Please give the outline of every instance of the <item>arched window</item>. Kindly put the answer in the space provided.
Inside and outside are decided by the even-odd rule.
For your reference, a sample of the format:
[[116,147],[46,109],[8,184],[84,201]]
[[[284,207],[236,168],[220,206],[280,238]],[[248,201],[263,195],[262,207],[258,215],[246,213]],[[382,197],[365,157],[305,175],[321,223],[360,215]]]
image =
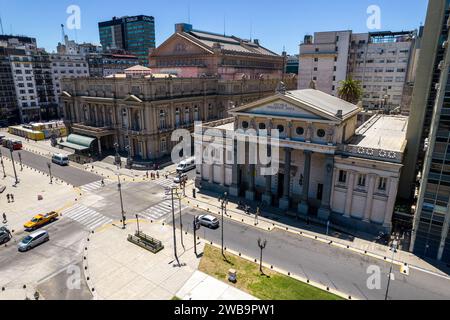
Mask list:
[[277,129],[279,132],[279,133],[283,133],[285,129],[283,125],[279,125],[278,124]]
[[166,127],[166,116],[164,110],[160,110],[159,118],[160,128],[161,129],[165,129]]
[[190,112],[189,107],[185,107],[185,111],[184,122],[185,124],[189,124],[191,122],[190,119]]
[[194,107],[194,117],[195,121],[199,121],[200,120],[199,115],[199,110],[197,105],[195,106]]

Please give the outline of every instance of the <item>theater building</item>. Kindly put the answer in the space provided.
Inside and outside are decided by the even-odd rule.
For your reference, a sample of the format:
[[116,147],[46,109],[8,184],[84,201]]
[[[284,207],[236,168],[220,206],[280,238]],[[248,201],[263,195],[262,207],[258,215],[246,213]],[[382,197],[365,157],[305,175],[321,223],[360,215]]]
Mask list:
[[[229,135],[240,129],[247,133],[250,128],[262,135],[275,128],[279,133],[278,137],[272,137],[269,143],[278,145],[279,162],[270,164],[279,166],[275,175],[261,175],[261,168],[268,165],[249,161],[248,146],[244,149],[238,147],[235,139],[223,139],[223,147],[216,154],[221,152],[226,164],[203,161],[197,165],[197,178],[196,183],[198,187],[261,202],[281,209],[289,215],[308,215],[367,232],[375,233],[381,231],[390,232],[406,141],[405,134],[408,118],[403,116],[375,115],[361,127],[357,128],[357,117],[362,108],[314,89],[287,91],[280,85],[276,94],[230,110],[231,118],[208,123],[196,128],[195,141],[198,155],[205,152],[218,137]],[[245,150],[245,163],[239,162],[238,150]]]

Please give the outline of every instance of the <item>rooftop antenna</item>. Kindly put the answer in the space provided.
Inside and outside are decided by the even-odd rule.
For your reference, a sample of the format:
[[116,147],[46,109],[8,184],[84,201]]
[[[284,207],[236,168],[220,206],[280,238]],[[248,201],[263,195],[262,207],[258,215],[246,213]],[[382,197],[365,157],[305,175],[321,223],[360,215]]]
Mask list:
[[188,24],[190,24],[191,23],[190,18],[190,3],[188,3]]
[[3,36],[4,33],[3,24],[1,16],[0,17],[0,21],[1,33]]
[[61,24],[62,36],[62,44],[66,43],[65,42],[65,38],[66,34],[65,36],[64,24]]
[[250,41],[252,41],[252,21],[250,21]]
[[226,34],[226,16],[224,15],[223,25],[224,27],[224,37]]

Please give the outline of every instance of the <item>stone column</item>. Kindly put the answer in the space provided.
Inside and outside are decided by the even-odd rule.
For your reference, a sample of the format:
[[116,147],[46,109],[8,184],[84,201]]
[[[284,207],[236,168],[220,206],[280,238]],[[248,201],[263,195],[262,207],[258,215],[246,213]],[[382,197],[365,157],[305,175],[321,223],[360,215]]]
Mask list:
[[97,138],[98,144],[98,148],[99,156],[102,156],[102,149],[101,142],[101,138],[99,138],[101,137]]
[[246,199],[250,201],[254,201],[255,199],[255,181],[256,169],[256,165],[254,164],[249,164],[248,168],[249,180],[249,187],[247,191],[246,192]]
[[334,161],[334,155],[327,155],[325,162],[325,172],[324,183],[323,196],[322,200],[321,207],[318,212],[319,219],[328,221],[331,213],[331,206],[330,208],[331,201],[331,197],[333,185]]
[[235,139],[233,142],[233,155],[232,176],[232,184],[230,187],[229,192],[230,190],[230,195],[237,197],[238,197],[240,192],[239,177],[239,173],[238,154],[237,142]]
[[[266,184],[265,189],[265,193],[262,197],[262,202],[267,205],[271,206],[272,204],[272,177],[271,175],[267,175],[266,177],[265,175]],[[270,168],[270,164],[267,168],[268,169]]]
[[350,218],[351,217],[351,213],[353,197],[353,193],[355,178],[355,172],[351,171],[349,171],[348,183],[347,188],[346,201],[345,206],[344,217]]
[[298,208],[299,213],[303,215],[307,215],[309,211],[309,203],[308,205],[309,197],[309,190],[310,178],[311,164],[312,152],[308,150],[304,150],[305,160],[305,164],[303,178],[303,187],[301,201]]
[[288,148],[285,148],[285,157],[284,162],[285,160],[284,171],[284,179],[283,196],[281,200],[280,198],[280,209],[285,210],[289,209],[290,205],[290,186],[291,164],[291,155],[292,149]]
[[373,197],[375,188],[376,180],[376,176],[372,174],[369,174],[368,177],[369,177],[368,186],[368,190],[367,194],[365,210],[364,217],[363,221],[369,223],[370,223],[373,204]]
[[390,233],[392,226],[392,218],[395,206],[396,199],[398,187],[398,178],[392,178],[394,177],[390,178],[389,191],[388,201],[386,207],[386,212],[383,227],[387,229],[385,230]]

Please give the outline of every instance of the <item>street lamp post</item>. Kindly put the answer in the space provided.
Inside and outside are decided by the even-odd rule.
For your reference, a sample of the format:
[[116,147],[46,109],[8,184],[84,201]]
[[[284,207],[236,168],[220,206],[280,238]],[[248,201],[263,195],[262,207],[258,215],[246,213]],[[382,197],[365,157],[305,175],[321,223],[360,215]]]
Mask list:
[[398,241],[397,237],[393,242],[391,248],[392,253],[392,257],[390,269],[388,277],[388,281],[385,296],[385,300],[388,300],[388,295],[390,284],[391,279],[393,276],[392,270],[393,268],[394,260],[394,256],[397,251]]
[[122,229],[126,229],[126,219],[123,204],[123,200],[121,186],[120,175],[119,173],[117,174],[118,180],[118,188],[120,196],[121,209],[122,221]]
[[51,185],[52,183],[52,175],[51,168],[51,164],[49,161],[47,164],[48,170],[49,168],[50,183]]
[[126,149],[128,154],[127,159],[127,163],[126,165],[127,169],[131,169],[132,167],[131,149],[130,145],[128,145],[124,148]]
[[172,185],[171,190],[171,194],[172,212],[172,220],[173,232],[174,250],[174,255],[176,260],[178,264],[178,266],[181,266],[178,258],[176,244],[176,235],[175,218],[174,199],[174,188]]
[[139,216],[140,215],[136,214],[137,228],[138,235],[140,233],[139,222]]
[[13,147],[12,143],[10,143],[9,148],[10,151],[12,164],[15,177],[15,184],[16,186],[19,182],[17,175],[17,174],[14,161],[13,156]]
[[262,267],[263,261],[263,251],[266,247],[267,243],[267,240],[262,240],[260,237],[258,240],[258,245],[260,249],[260,270],[261,274],[264,274]]
[[20,152],[18,153],[19,161],[21,169],[20,171],[23,171],[22,159],[21,154]]
[[6,174],[4,166],[3,156],[1,150],[0,151],[0,160],[2,168],[3,174],[3,178],[6,178]]
[[224,251],[224,212],[228,203],[227,194],[228,196],[227,192],[225,192],[223,197],[219,198],[219,202],[221,203],[221,246],[222,256],[224,256],[225,258]]
[[197,250],[197,237],[196,233],[200,228],[200,224],[199,224],[197,216],[195,216],[194,219],[193,223],[194,241],[194,252],[196,256],[197,257],[198,257]]

